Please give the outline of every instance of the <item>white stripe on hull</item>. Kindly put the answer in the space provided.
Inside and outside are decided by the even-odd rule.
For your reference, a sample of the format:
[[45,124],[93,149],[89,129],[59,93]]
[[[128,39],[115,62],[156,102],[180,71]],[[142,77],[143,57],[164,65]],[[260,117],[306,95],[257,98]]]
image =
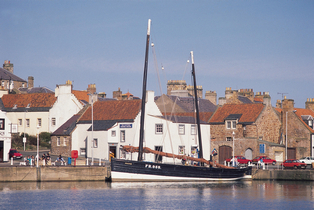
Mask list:
[[182,182],[209,181],[230,181],[239,180],[243,178],[244,177],[230,178],[207,178],[187,177],[167,176],[155,175],[143,174],[129,173],[123,172],[111,171],[111,179],[113,182],[117,182],[144,181],[175,181]]

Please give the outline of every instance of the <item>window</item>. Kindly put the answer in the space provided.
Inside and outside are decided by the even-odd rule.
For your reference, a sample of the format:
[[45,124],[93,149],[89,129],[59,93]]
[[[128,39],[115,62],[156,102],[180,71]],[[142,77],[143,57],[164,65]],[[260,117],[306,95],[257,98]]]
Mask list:
[[125,142],[125,130],[121,130],[120,133],[120,142]]
[[121,148],[119,149],[120,159],[126,159],[126,151],[125,151]]
[[179,135],[184,135],[185,133],[185,125],[181,124],[179,124]]
[[156,124],[155,127],[155,134],[162,134],[163,132],[163,124]]
[[86,152],[86,148],[80,148],[80,154],[81,156],[85,156]]
[[67,146],[67,139],[68,138],[64,137],[63,144],[63,146]]
[[232,137],[226,137],[226,141],[232,141]]
[[95,138],[93,140],[93,147],[96,148],[98,147],[98,140],[99,139]]
[[312,120],[309,120],[308,123],[309,126],[312,127]]
[[2,79],[1,86],[4,87],[5,85],[5,83]]
[[60,137],[57,137],[57,146],[60,146],[61,141],[60,143]]
[[116,131],[114,130],[112,131],[111,132],[111,136],[114,137],[116,136]]
[[226,128],[229,129],[236,129],[236,120],[231,120],[233,121],[228,120],[227,122],[226,120]]
[[18,125],[21,126],[22,126],[22,119],[18,119]]
[[5,128],[5,119],[0,119],[0,130],[4,130]]
[[37,120],[38,122],[37,124],[40,128],[42,124],[40,123],[42,123],[41,118],[38,118]]
[[196,135],[197,134],[196,131],[196,126],[195,125],[191,125],[191,135]]
[[179,153],[177,154],[181,155],[185,155],[185,146],[179,146]]
[[55,126],[56,124],[56,118],[52,118],[51,123],[52,126]]
[[259,152],[262,154],[266,152],[266,144],[259,144]]
[[30,119],[26,119],[26,127],[30,127]]

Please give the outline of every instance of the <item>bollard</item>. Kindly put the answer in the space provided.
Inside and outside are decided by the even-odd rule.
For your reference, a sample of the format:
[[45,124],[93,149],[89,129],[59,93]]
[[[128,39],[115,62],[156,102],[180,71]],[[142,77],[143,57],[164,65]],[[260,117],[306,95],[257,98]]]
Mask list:
[[11,165],[13,165],[13,157],[11,157]]
[[44,167],[45,165],[45,160],[41,160],[43,161],[42,164]]
[[224,164],[226,167],[226,161],[225,159]]
[[88,161],[88,157],[86,160],[86,165],[89,165]]
[[230,162],[228,162],[228,166],[230,166]]
[[101,158],[99,158],[99,166],[101,166]]
[[262,165],[263,170],[265,170],[265,163],[261,163]]

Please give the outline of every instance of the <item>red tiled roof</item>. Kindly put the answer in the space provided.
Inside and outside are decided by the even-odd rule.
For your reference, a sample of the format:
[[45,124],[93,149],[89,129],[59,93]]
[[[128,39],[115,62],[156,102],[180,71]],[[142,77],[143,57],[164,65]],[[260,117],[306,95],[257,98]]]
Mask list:
[[79,101],[82,101],[83,100],[88,102],[89,100],[88,92],[86,91],[71,90],[73,91],[72,92]]
[[54,93],[33,93],[31,94],[7,94],[2,96],[2,101],[4,105],[4,107],[9,108],[13,108],[16,104],[17,108],[26,107],[29,103],[31,108],[32,107],[52,107],[55,102],[57,98],[56,98]]
[[[93,111],[94,115],[93,119],[96,120],[120,120],[135,119],[135,118],[139,112],[141,107],[141,100],[127,100],[119,101],[115,100],[109,101],[98,101],[93,104]],[[81,121],[87,121],[91,120],[91,113],[92,107],[89,107],[83,115],[80,120]]]
[[224,123],[225,118],[226,118],[231,114],[242,114],[241,118],[239,119],[239,123],[250,122],[255,122],[257,118],[263,110],[264,106],[263,104],[226,104],[221,107],[219,107],[210,120],[209,123]]
[[312,115],[310,116],[314,117],[314,112],[312,110],[308,109],[295,108],[294,110],[296,110],[295,114],[296,114],[305,126],[312,132],[314,132],[314,130],[307,125],[309,124],[306,124],[303,120],[301,116],[308,115]]

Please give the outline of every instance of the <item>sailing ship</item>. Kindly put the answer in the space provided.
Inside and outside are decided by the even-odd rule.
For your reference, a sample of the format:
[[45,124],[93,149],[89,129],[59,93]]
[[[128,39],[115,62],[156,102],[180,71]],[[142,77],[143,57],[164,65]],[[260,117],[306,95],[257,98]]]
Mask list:
[[[243,178],[245,174],[250,168],[237,168],[225,166],[220,164],[216,164],[203,158],[202,144],[200,124],[199,111],[197,100],[197,93],[195,71],[193,51],[191,51],[192,74],[193,79],[197,127],[198,131],[199,157],[197,158],[184,155],[177,155],[154,150],[143,146],[144,130],[144,123],[146,94],[147,73],[148,63],[148,53],[150,38],[150,25],[151,21],[149,18],[148,22],[145,57],[142,96],[141,113],[140,128],[139,147],[127,146],[123,146],[123,149],[127,152],[138,152],[138,161],[131,160],[111,158],[111,181],[188,181],[202,181],[233,180],[238,180]],[[149,162],[143,161],[143,153],[152,153],[161,156],[199,162],[199,165],[184,165],[153,162]]]

